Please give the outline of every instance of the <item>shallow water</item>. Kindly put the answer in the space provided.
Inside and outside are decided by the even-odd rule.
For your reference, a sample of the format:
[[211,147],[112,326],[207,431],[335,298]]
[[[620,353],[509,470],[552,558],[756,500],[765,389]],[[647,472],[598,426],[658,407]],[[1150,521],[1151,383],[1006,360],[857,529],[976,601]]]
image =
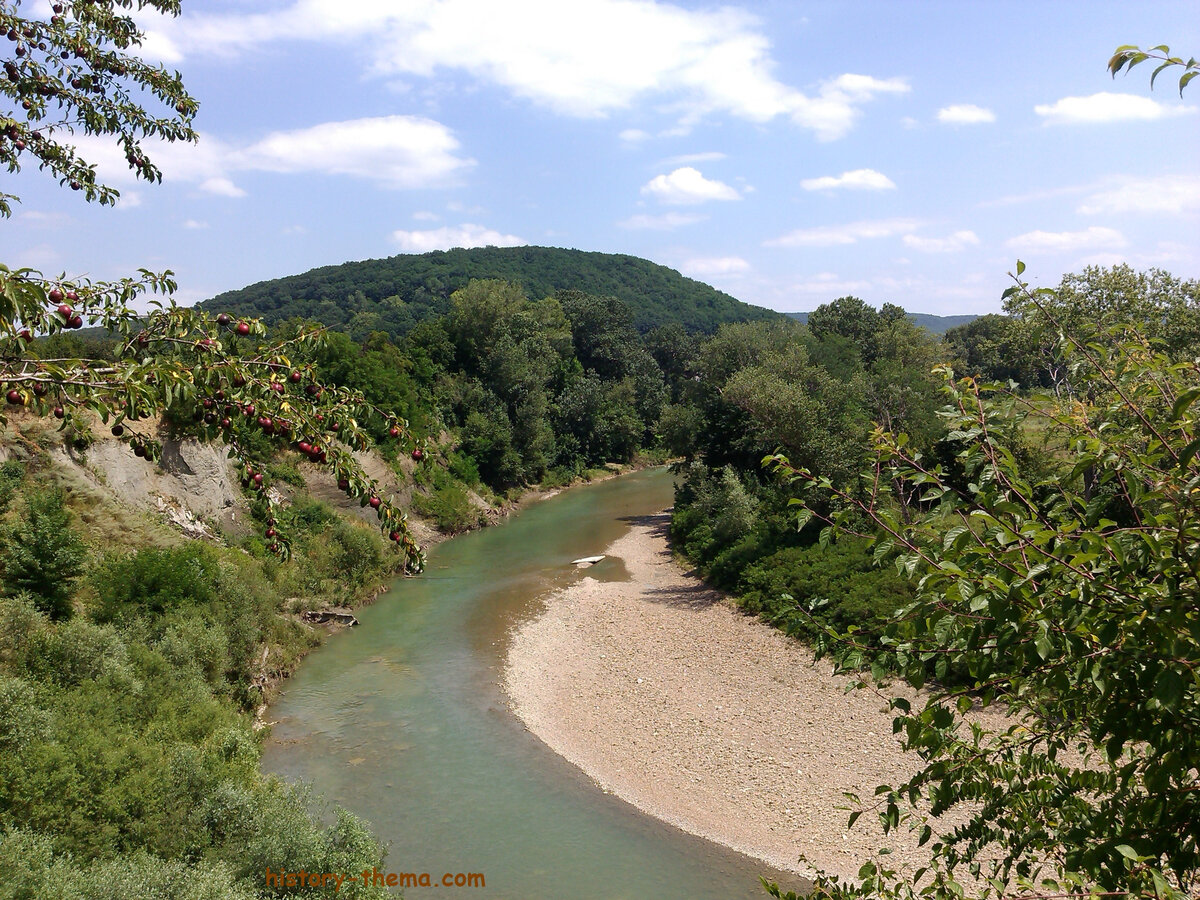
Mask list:
[[[446,873],[483,873],[487,887],[450,889],[467,897],[519,900],[682,898],[712,900],[765,897],[758,875],[800,887],[797,881],[754,860],[667,826],[606,793],[526,731],[510,711],[497,681],[512,624],[537,612],[540,596],[581,576],[570,560],[600,553],[637,519],[672,503],[672,477],[661,468],[575,489],[532,506],[504,524],[449,541],[431,550],[426,575],[400,581],[375,604],[358,612],[361,627],[339,633],[307,658],[269,714],[276,723],[264,756],[263,769],[312,783],[317,792],[364,817],[390,848],[383,872],[430,872],[435,883]],[[628,578],[621,560],[608,559],[585,571],[594,578]],[[406,897],[435,896],[446,888],[407,888]]]

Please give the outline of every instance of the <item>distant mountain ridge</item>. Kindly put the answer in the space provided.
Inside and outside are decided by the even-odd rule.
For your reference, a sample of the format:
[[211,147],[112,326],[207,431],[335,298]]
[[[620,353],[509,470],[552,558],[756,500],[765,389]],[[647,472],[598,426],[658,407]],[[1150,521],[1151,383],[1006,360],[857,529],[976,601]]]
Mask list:
[[217,296],[199,305],[210,311],[261,317],[269,324],[296,317],[311,319],[358,335],[380,330],[398,337],[420,322],[446,313],[450,295],[474,278],[498,278],[520,283],[532,300],[566,289],[620,298],[632,308],[637,328],[642,331],[676,322],[693,331],[712,332],[722,323],[777,318],[782,314],[746,303],[669,268],[635,256],[555,248],[526,246],[458,249],[345,263],[263,282]]
[[[933,314],[917,313],[910,313],[906,316],[915,324],[925,328],[933,334],[941,335],[950,329],[967,324],[981,316],[974,315],[937,316]],[[810,312],[793,312],[784,314],[804,324],[806,324]]]

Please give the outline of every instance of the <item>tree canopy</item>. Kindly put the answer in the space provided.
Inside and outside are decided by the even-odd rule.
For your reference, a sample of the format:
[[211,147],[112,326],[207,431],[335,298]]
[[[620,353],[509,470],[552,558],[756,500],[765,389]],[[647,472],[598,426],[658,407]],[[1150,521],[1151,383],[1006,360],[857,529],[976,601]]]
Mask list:
[[589,295],[615,297],[630,306],[636,328],[642,332],[676,322],[691,331],[710,333],[725,322],[778,318],[779,314],[745,303],[668,268],[633,256],[566,249],[533,246],[460,249],[345,263],[256,284],[212,298],[201,305],[209,310],[226,310],[236,315],[259,317],[269,324],[295,317],[312,319],[359,336],[374,330],[385,331],[394,338],[406,335],[415,325],[448,312],[450,296],[473,280],[499,279],[519,285],[529,299],[541,299],[563,290],[577,290]]

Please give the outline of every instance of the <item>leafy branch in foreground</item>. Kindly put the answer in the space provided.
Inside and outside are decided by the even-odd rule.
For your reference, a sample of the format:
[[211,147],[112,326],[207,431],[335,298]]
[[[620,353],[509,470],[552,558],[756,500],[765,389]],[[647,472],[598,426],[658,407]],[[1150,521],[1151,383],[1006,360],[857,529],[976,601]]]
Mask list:
[[[197,140],[191,124],[199,105],[185,92],[180,74],[146,62],[137,52],[144,36],[127,10],[149,8],[162,14],[179,15],[179,0],[91,0],[51,3],[49,19],[17,15],[21,0],[0,0],[0,36],[10,42],[12,56],[3,61],[0,94],[13,107],[7,115],[0,109],[0,164],[15,173],[29,157],[65,185],[102,204],[113,205],[120,194],[97,180],[95,171],[62,136],[69,138],[79,131],[89,135],[117,135],[129,166],[136,176],[155,183],[162,175],[146,155],[142,145],[147,138],[169,142]],[[9,216],[14,195],[0,192],[0,215]],[[146,95],[163,108],[161,114],[150,111]]]
[[[800,521],[825,520],[825,540],[868,521],[875,530],[877,558],[889,557],[918,584],[917,599],[869,642],[856,632],[831,636],[818,648],[849,670],[870,662],[878,680],[888,671],[929,692],[921,708],[893,698],[894,729],[923,761],[923,769],[905,784],[880,788],[885,831],[907,822],[931,845],[932,864],[912,874],[866,864],[856,884],[818,877],[814,894],[829,897],[1003,896],[1040,897],[1125,895],[1179,897],[1196,890],[1200,862],[1200,597],[1200,363],[1174,361],[1131,325],[1088,344],[1064,330],[1058,344],[1074,388],[1069,397],[1019,395],[1011,385],[960,379],[944,368],[951,404],[944,413],[953,463],[934,464],[911,450],[905,435],[875,430],[871,463],[858,491],[842,491],[778,456],[767,459],[800,490]],[[1032,290],[1017,280],[1010,290],[1057,327],[1046,289]],[[994,705],[1009,715],[1004,731],[987,731],[972,717],[972,709]],[[937,816],[954,808],[967,815],[966,824],[939,834]]]
[[1183,67],[1184,71],[1179,80],[1179,92],[1181,97],[1186,86],[1200,71],[1200,65],[1195,58],[1189,58],[1186,62],[1180,57],[1171,56],[1168,45],[1160,45],[1145,51],[1134,45],[1125,45],[1118,47],[1109,61],[1107,67],[1113,78],[1123,69],[1128,73],[1133,67],[1148,60],[1160,61],[1151,76],[1150,85],[1152,89],[1159,74],[1166,69],[1177,66]]
[[[103,284],[44,276],[35,270],[0,265],[0,391],[7,406],[57,418],[84,443],[97,417],[140,456],[156,459],[161,448],[143,421],[159,414],[169,418],[177,431],[224,442],[242,467],[244,484],[265,502],[268,549],[285,557],[290,543],[271,511],[272,496],[259,459],[264,436],[268,447],[291,444],[333,473],[342,489],[376,511],[382,529],[399,547],[409,568],[420,568],[423,558],[407,527],[406,516],[383,497],[349,452],[368,445],[362,424],[372,417],[394,439],[410,440],[406,422],[370,406],[359,392],[326,387],[313,380],[312,354],[324,341],[324,330],[304,331],[287,341],[270,341],[258,320],[240,320],[154,301],[150,316],[140,316],[133,303],[145,294],[169,296],[176,288],[171,274],[141,270],[137,276]],[[180,75],[145,62],[136,52],[144,36],[131,13],[149,11],[178,16],[179,0],[79,0],[50,3],[47,16],[19,16],[20,0],[0,0],[0,33],[12,54],[0,63],[0,164],[15,173],[29,157],[87,200],[114,204],[118,192],[104,185],[68,140],[77,133],[115,138],[138,177],[157,183],[162,175],[144,153],[144,142],[196,141],[191,124],[198,104],[185,92]],[[98,326],[118,340],[112,358],[42,358],[33,340],[87,325]],[[0,218],[9,216],[15,195],[0,192]]]
[[[332,472],[342,490],[375,510],[382,528],[401,549],[410,568],[421,568],[421,553],[408,531],[406,516],[385,499],[362,471],[350,451],[368,447],[367,421],[373,419],[389,430],[391,438],[409,440],[407,422],[368,405],[360,392],[320,385],[308,360],[325,340],[325,329],[303,330],[287,341],[266,341],[262,323],[157,303],[149,316],[139,316],[129,305],[142,294],[174,290],[170,274],[141,273],[141,278],[103,284],[47,280],[32,270],[11,271],[0,265],[0,379],[7,406],[57,418],[77,441],[86,444],[97,418],[140,457],[158,459],[162,447],[144,421],[156,415],[166,415],[180,432],[225,443],[241,467],[244,483],[268,505],[266,538],[271,551],[286,557],[290,542],[269,510],[273,500],[259,458],[263,439],[269,448],[292,446]],[[116,351],[107,359],[39,358],[29,352],[34,332],[50,336],[85,324],[99,325],[116,338]]]

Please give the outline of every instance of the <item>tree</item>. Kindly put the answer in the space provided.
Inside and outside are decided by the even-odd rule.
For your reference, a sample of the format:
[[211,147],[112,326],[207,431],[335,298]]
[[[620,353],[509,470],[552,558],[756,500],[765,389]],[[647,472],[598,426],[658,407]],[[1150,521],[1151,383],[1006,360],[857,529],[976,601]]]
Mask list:
[[[877,634],[827,631],[817,646],[849,671],[869,665],[877,683],[893,672],[928,694],[922,706],[896,697],[894,727],[925,764],[908,783],[879,789],[877,807],[886,830],[908,821],[931,844],[931,868],[903,875],[873,863],[864,864],[857,884],[818,877],[815,894],[837,898],[945,896],[973,888],[964,872],[984,879],[972,886],[979,896],[1058,897],[1106,893],[1178,898],[1194,889],[1200,868],[1200,568],[1200,464],[1200,362],[1176,362],[1133,325],[1112,328],[1105,342],[1086,343],[1064,328],[1060,351],[1078,390],[1072,398],[1018,395],[1005,385],[946,375],[950,399],[945,440],[957,450],[954,473],[914,452],[905,435],[876,429],[862,497],[775,457],[771,461],[801,489],[800,521],[825,520],[824,541],[841,532],[862,536],[863,520],[875,527],[875,557],[889,558],[918,585],[916,600]],[[1022,446],[1026,435],[1053,436],[1059,464],[1048,471],[1029,465]],[[1056,323],[1051,289],[1032,291],[1020,281],[1008,291]],[[973,706],[1004,707],[1013,726],[991,733],[970,720]],[[937,816],[953,807],[967,811],[968,824],[938,835]],[[841,512],[822,513],[831,496]]]
[[25,511],[15,524],[0,533],[0,557],[4,582],[0,589],[6,596],[28,591],[39,609],[54,619],[68,618],[71,612],[70,595],[72,583],[83,571],[86,553],[82,540],[71,527],[70,514],[64,506],[61,490],[48,489],[33,494],[28,498]]
[[[266,527],[270,550],[286,556],[290,542],[269,510],[268,484],[253,448],[265,437],[276,447],[291,445],[334,472],[344,490],[376,509],[382,529],[398,544],[409,566],[420,567],[422,557],[401,512],[381,496],[351,456],[350,448],[366,446],[368,422],[408,441],[407,423],[366,403],[359,391],[327,387],[314,379],[313,356],[325,339],[323,330],[303,330],[285,340],[270,341],[261,322],[177,307],[169,297],[176,287],[171,273],[142,270],[136,276],[105,284],[0,265],[0,383],[7,405],[62,420],[62,428],[86,440],[95,416],[140,455],[156,458],[160,446],[142,421],[155,414],[169,414],[176,426],[205,439],[223,441],[241,465],[246,484],[267,503]],[[18,15],[19,0],[0,0],[0,28],[11,49],[0,84],[0,159],[15,173],[28,158],[89,201],[114,204],[119,192],[97,181],[95,171],[68,141],[76,131],[118,140],[137,176],[152,182],[162,178],[143,147],[152,141],[196,140],[190,124],[198,105],[184,90],[180,75],[146,63],[135,53],[143,37],[132,10],[178,15],[179,0],[91,0],[52,4],[49,19]],[[61,357],[35,353],[34,338],[55,340],[87,324],[102,328],[116,340],[111,358],[69,353]],[[147,317],[136,313],[132,304],[144,294],[161,294]],[[15,195],[0,192],[0,216],[10,216]],[[164,107],[161,114],[149,110],[152,103]]]

